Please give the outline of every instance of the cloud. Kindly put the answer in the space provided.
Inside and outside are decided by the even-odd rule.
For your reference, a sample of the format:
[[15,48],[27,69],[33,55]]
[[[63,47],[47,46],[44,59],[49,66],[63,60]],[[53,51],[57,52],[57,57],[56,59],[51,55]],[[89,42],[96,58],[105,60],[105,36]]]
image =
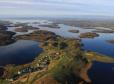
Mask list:
[[0,15],[9,15],[7,14],[14,15],[36,15],[41,16],[46,15],[50,16],[55,15],[75,15],[80,14],[87,15],[85,14],[91,15],[89,14],[95,15],[93,14],[100,15],[114,15],[113,6],[114,8],[114,1],[112,0],[0,0]]
[[28,5],[26,4],[31,4],[29,0],[28,1],[26,0],[1,0],[0,2],[2,5],[2,3],[11,5],[9,4],[21,4],[19,5],[23,4]]

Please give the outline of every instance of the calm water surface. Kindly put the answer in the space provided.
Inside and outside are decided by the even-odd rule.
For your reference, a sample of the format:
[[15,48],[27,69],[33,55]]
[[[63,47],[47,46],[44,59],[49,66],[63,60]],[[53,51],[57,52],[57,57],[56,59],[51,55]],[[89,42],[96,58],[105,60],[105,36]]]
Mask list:
[[17,65],[26,63],[30,62],[37,56],[39,55],[37,54],[40,54],[42,50],[39,46],[38,48],[38,43],[33,41],[24,40],[20,40],[12,44],[5,46],[0,46],[0,66],[3,66],[9,64],[16,64]]
[[114,68],[114,64],[109,64],[111,63],[107,64],[109,63],[94,62],[93,65],[93,66],[88,72],[89,76],[92,81],[92,84],[114,84],[114,69],[111,68]]

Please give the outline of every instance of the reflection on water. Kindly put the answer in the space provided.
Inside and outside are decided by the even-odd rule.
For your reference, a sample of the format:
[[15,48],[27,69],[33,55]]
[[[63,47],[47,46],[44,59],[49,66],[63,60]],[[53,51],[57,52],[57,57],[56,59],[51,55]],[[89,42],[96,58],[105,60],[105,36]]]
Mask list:
[[8,64],[18,64],[16,65],[21,64],[22,64],[32,61],[35,57],[36,56],[42,51],[42,49],[38,47],[38,43],[33,41],[24,40],[20,40],[15,43],[11,44],[7,46],[0,46],[0,66],[2,66]]

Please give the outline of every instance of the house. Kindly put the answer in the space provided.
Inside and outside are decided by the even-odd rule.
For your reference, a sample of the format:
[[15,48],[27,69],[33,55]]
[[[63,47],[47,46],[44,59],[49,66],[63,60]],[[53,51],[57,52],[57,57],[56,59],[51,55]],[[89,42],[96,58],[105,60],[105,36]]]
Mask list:
[[18,72],[19,76],[21,73],[19,70]]

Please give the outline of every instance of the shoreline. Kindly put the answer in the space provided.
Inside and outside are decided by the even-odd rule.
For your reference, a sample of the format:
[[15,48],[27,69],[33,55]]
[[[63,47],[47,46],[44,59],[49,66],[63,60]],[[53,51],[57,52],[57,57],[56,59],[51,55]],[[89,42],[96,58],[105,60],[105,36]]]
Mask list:
[[92,82],[88,74],[88,70],[90,70],[93,64],[94,63],[89,63],[84,67],[86,68],[84,68],[80,71],[80,75],[86,82],[91,83]]

